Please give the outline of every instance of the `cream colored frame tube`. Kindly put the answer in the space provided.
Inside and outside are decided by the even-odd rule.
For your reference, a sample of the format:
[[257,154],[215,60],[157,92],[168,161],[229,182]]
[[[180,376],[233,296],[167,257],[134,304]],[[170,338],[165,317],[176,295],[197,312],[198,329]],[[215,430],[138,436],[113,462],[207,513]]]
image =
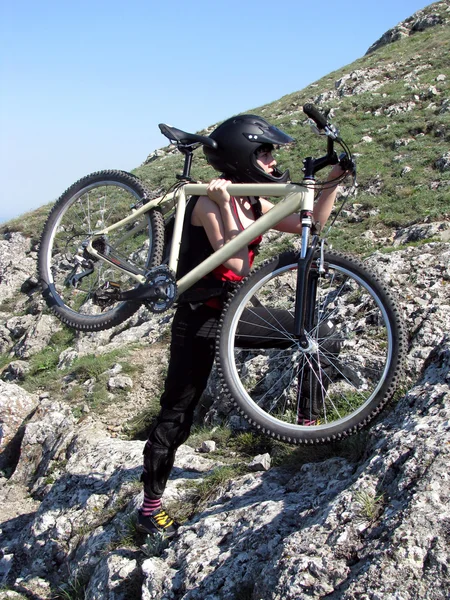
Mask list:
[[[231,196],[254,196],[285,197],[274,207],[205,260],[178,281],[178,292],[182,293],[214,269],[228,260],[257,237],[273,228],[282,220],[288,216],[301,210],[313,211],[314,201],[314,191],[312,187],[307,187],[296,184],[231,184],[226,187]],[[106,235],[110,232],[131,222],[144,213],[175,198],[176,204],[176,215],[169,262],[169,268],[176,274],[178,263],[186,205],[186,195],[206,195],[208,184],[186,184],[173,194],[154,199],[141,207],[126,218],[101,231],[96,232],[87,247],[88,252],[108,263],[108,259],[99,255],[92,246],[92,242],[95,238]],[[142,276],[127,273],[139,283],[144,283],[146,279]],[[120,268],[115,263],[110,263],[116,268]]]

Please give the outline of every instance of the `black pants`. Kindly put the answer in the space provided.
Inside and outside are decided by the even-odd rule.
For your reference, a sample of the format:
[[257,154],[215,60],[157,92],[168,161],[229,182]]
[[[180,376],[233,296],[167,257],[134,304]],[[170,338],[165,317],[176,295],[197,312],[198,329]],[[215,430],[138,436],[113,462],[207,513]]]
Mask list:
[[[192,424],[195,409],[206,386],[214,362],[215,339],[220,316],[220,311],[201,304],[194,310],[187,304],[178,308],[173,319],[169,366],[164,391],[160,399],[161,409],[156,421],[152,427],[144,451],[144,471],[142,477],[146,494],[153,499],[161,498],[174,463],[177,448],[187,440]],[[271,339],[266,330],[261,331],[261,318],[257,324],[249,314],[248,318],[242,318],[238,334],[244,348],[253,345],[271,347],[283,347],[290,343],[285,339]],[[277,312],[277,323],[282,321],[285,329],[293,332],[293,316],[285,311],[272,311],[272,315]]]
[[194,310],[187,304],[178,308],[173,318],[169,365],[164,391],[160,399],[161,409],[156,421],[151,430],[144,451],[144,472],[142,477],[145,492],[151,498],[156,499],[161,498],[174,463],[176,449],[188,439],[195,409],[207,383],[214,359],[215,338],[220,314],[219,310],[203,305]]

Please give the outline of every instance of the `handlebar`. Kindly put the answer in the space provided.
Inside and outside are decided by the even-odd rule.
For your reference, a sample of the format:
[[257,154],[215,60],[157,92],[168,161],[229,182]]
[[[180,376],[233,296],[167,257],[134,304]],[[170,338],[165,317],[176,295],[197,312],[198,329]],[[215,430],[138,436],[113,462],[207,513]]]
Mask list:
[[[326,167],[339,163],[344,170],[350,170],[355,176],[356,172],[356,166],[353,158],[348,148],[339,135],[338,129],[332,124],[327,119],[313,104],[308,103],[303,106],[304,113],[315,123],[319,132],[323,132],[328,138],[327,153],[325,156],[316,159],[309,157],[304,160],[304,179],[313,179],[315,174],[320,170]],[[334,149],[334,144],[335,140],[345,151],[338,157]]]
[[308,103],[303,106],[303,110],[305,114],[315,122],[319,130],[323,130],[327,127],[327,120],[325,116],[321,113],[319,111],[313,104]]

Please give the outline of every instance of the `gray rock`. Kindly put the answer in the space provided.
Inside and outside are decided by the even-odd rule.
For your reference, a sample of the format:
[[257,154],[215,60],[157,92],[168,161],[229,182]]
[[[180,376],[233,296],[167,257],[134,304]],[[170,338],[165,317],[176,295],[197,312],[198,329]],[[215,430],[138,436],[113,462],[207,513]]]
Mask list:
[[216,449],[216,444],[215,442],[211,440],[206,440],[208,441],[203,441],[201,446],[200,451],[204,453],[210,453],[215,451]]
[[75,421],[69,408],[62,404],[46,399],[42,399],[32,417],[26,425],[21,447],[20,459],[10,481],[24,484],[33,489],[34,484],[47,473],[52,462],[60,459],[73,438]]
[[14,556],[13,554],[4,554],[0,559],[0,585],[5,581],[11,569]]
[[446,13],[447,6],[445,2],[437,2],[424,9],[418,11],[413,15],[393,28],[389,30],[380,38],[367,50],[366,55],[371,53],[388,44],[390,44],[415,33],[421,31],[440,25],[448,20]]
[[31,245],[31,240],[19,233],[15,232],[4,236],[4,239],[0,239],[0,279],[1,283],[0,290],[0,302],[13,297],[17,292],[25,281],[35,274],[35,260],[29,256]]
[[14,346],[14,351],[17,357],[22,358],[28,358],[47,347],[51,338],[56,332],[61,330],[62,326],[60,321],[51,315],[42,314],[37,318],[21,340]]
[[125,550],[119,550],[111,553],[98,563],[86,588],[84,597],[93,600],[130,600],[133,598],[140,598],[141,587],[140,583],[141,577],[140,570],[137,560],[133,557],[133,553]]
[[19,381],[24,379],[26,374],[30,369],[30,364],[26,361],[12,361],[3,372],[2,377],[4,381],[12,382]]
[[122,375],[116,375],[108,379],[107,385],[109,390],[112,391],[119,389],[125,390],[133,388],[133,382],[131,377]]
[[449,171],[450,169],[450,152],[448,152],[443,155],[437,160],[436,159],[435,165],[438,170],[442,172]]
[[116,363],[108,372],[109,374],[113,376],[117,375],[122,372],[123,368],[121,364],[120,363]]
[[36,322],[36,318],[31,315],[24,315],[20,316],[16,316],[12,317],[6,321],[5,326],[9,331],[10,336],[12,340],[18,340],[25,335],[28,331]]
[[[65,463],[28,527],[23,528],[20,539],[7,536],[7,553],[15,555],[9,574],[62,584],[56,564],[64,560],[73,574],[86,574],[88,598],[126,598],[125,592],[163,600],[175,597],[190,599],[233,598],[242,593],[264,600],[334,595],[345,598],[394,595],[400,588],[405,599],[425,598],[431,588],[436,600],[445,600],[450,590],[444,567],[450,558],[446,540],[450,509],[441,499],[448,496],[450,483],[446,475],[450,441],[450,338],[437,339],[434,351],[428,356],[419,382],[361,442],[364,446],[364,458],[355,464],[338,457],[301,465],[296,473],[279,469],[243,475],[216,493],[205,510],[183,525],[162,558],[147,558],[139,571],[135,555],[127,550],[104,550],[120,539],[127,516],[140,501],[137,495],[123,514],[119,497],[132,488],[141,470],[142,442],[112,440],[94,423],[84,422],[63,452]],[[168,489],[167,499],[182,499],[185,479],[199,478],[216,464],[184,445],[177,454],[175,467]],[[403,261],[415,248],[393,261],[390,254],[380,268],[388,277],[401,279],[404,272]],[[48,404],[39,421],[45,429],[50,415],[60,411]],[[388,261],[395,263],[386,274]],[[60,437],[67,437],[60,427]]]
[[75,360],[79,357],[79,353],[72,347],[69,347],[60,353],[57,368],[61,370],[65,369],[71,366]]
[[18,435],[19,430],[26,418],[33,412],[36,407],[39,399],[34,395],[29,394],[18,385],[11,383],[7,383],[0,380],[0,421],[2,429],[2,438],[0,444],[0,469],[4,469],[9,465],[15,454],[19,452],[20,439],[14,440]]
[[430,14],[421,16],[416,20],[412,26],[411,30],[412,32],[421,31],[440,24],[444,21],[441,16],[437,14]]
[[266,471],[270,469],[271,465],[271,459],[270,454],[266,453],[261,455],[257,455],[248,465],[248,469],[253,472],[262,471]]
[[74,344],[74,349],[81,356],[88,354],[93,354],[99,352],[104,353],[113,351],[133,343],[153,343],[164,337],[172,319],[173,313],[171,312],[162,316],[157,316],[150,314],[143,306],[136,314],[126,321],[126,323],[113,329],[99,332],[87,333],[78,334]]
[[0,354],[6,354],[10,351],[12,347],[14,342],[12,340],[10,336],[10,332],[5,325],[0,324]]
[[39,282],[37,277],[33,274],[32,276],[25,280],[21,286],[20,291],[27,294],[35,290],[39,286]]
[[436,222],[425,224],[419,224],[398,230],[394,237],[393,245],[396,246],[410,242],[418,241],[436,237],[442,239],[442,237],[450,228],[450,222],[443,221],[445,222]]
[[239,415],[232,415],[229,419],[228,423],[231,430],[236,433],[244,431],[248,431],[250,428],[248,421]]
[[386,45],[397,41],[409,35],[409,29],[402,24],[400,24],[384,33],[382,37],[377,40],[367,51],[366,54],[369,54]]

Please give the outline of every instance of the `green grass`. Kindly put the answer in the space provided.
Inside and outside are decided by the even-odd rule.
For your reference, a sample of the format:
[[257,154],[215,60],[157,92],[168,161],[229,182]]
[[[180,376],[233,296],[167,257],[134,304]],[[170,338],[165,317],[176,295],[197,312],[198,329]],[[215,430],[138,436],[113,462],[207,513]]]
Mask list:
[[200,425],[194,425],[186,444],[193,448],[197,448],[200,447],[203,441],[211,440],[216,442],[218,449],[227,448],[229,445],[233,435],[231,429],[225,426],[217,426],[213,427]]
[[[71,366],[63,369],[57,369],[60,353],[72,343],[74,334],[70,329],[65,328],[52,336],[48,346],[40,352],[32,356],[29,361],[30,369],[26,374],[22,385],[28,392],[36,392],[42,390],[50,392],[55,396],[63,396],[71,405],[74,416],[79,417],[83,416],[81,405],[87,404],[91,410],[101,411],[111,400],[107,389],[108,371],[118,362],[122,367],[121,375],[135,375],[142,371],[142,367],[127,361],[128,355],[135,349],[131,346],[102,354],[89,354],[76,359]],[[128,395],[127,390],[114,390],[114,402]],[[90,392],[81,384],[90,379],[92,383],[92,388]],[[68,381],[72,384],[67,388]]]
[[230,451],[234,453],[234,460],[242,461],[259,454],[270,453],[276,453],[277,449],[288,445],[252,431],[235,433],[225,425],[212,427],[200,426],[195,426],[186,444],[193,448],[199,448],[203,441],[210,440],[216,442],[217,449],[213,455],[222,458],[225,458],[230,455]]
[[10,362],[14,360],[9,354],[10,353],[3,353],[5,354],[0,354],[0,374],[6,366],[9,365]]
[[55,391],[60,390],[61,384],[61,371],[56,370],[59,360],[59,356],[62,351],[72,344],[75,336],[74,331],[64,326],[61,330],[52,335],[47,346],[42,350],[32,356],[29,360],[30,369],[26,374],[22,384],[25,389],[30,392],[34,392],[41,388],[47,391]]
[[200,482],[188,482],[187,485],[189,499],[189,503],[194,506],[196,512],[202,511],[212,499],[221,495],[225,490],[228,484],[247,471],[245,465],[238,464],[219,467],[215,469],[209,474],[204,477]]
[[146,408],[138,414],[127,421],[124,427],[124,432],[129,440],[147,440],[149,430],[160,410],[160,404],[159,402],[160,394],[151,397],[148,401]]
[[[116,362],[131,352],[132,348],[128,347],[126,350],[122,349],[103,354],[90,354],[82,356],[74,361],[70,368],[71,374],[75,375],[77,379],[81,380],[92,379],[99,379],[102,374],[113,367]],[[135,372],[137,367],[125,362],[122,365],[121,374],[131,374]]]
[[288,251],[294,251],[294,241],[296,238],[292,235],[286,235],[280,240],[276,240],[268,245],[262,244],[260,248],[259,252],[255,260],[255,266],[259,265],[265,260],[273,257]]
[[[0,312],[8,313],[12,316],[21,316],[26,313],[26,310],[23,308],[23,303],[27,300],[28,297],[20,292],[16,291],[13,296],[7,298],[0,303]],[[17,310],[19,306],[22,306],[19,310]]]
[[51,202],[35,210],[26,213],[0,226],[0,234],[20,232],[25,236],[31,238],[33,242],[38,242],[45,222],[51,209],[53,202]]
[[87,572],[82,572],[72,575],[70,575],[66,583],[58,587],[53,597],[56,600],[86,600],[85,592],[89,582],[89,577]]
[[355,502],[358,504],[360,517],[370,522],[375,521],[380,515],[383,509],[384,502],[384,498],[383,494],[376,495],[372,492],[369,492],[365,490],[362,490],[355,493],[354,498]]

